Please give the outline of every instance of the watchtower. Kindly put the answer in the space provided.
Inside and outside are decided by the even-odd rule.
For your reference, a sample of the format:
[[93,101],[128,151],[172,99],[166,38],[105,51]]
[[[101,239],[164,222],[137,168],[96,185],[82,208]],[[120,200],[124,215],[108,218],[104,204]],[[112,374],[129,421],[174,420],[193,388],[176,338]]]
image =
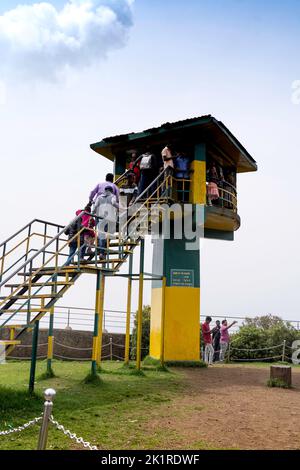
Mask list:
[[[175,203],[183,206],[188,204],[191,208],[194,229],[201,222],[197,221],[196,213],[203,212],[203,237],[224,240],[233,240],[235,231],[239,228],[241,222],[238,213],[237,184],[237,173],[257,171],[256,162],[237,139],[224,124],[210,115],[166,124],[141,132],[109,137],[91,145],[92,150],[114,162],[114,173],[116,179],[128,169],[131,151],[140,156],[148,151],[158,158],[157,172],[162,167],[161,152],[166,145],[175,149],[174,170],[168,178],[168,192],[165,200],[169,206]],[[184,231],[180,237],[175,232],[174,212],[171,213],[173,222],[167,238],[163,232],[153,240],[153,274],[161,278],[152,280],[150,356],[159,359],[163,349],[165,361],[199,361],[200,345],[200,236],[198,231],[191,247],[190,240]],[[188,173],[184,175],[176,169],[176,158],[181,155],[189,160]],[[152,188],[145,196],[155,204],[159,178],[159,172]],[[166,182],[160,186],[166,191]]]

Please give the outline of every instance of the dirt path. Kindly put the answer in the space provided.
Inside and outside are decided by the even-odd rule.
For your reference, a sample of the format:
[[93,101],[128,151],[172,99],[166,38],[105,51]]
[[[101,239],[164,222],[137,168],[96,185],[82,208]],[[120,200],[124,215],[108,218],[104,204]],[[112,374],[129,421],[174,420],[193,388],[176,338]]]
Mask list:
[[[208,369],[198,369],[183,370],[186,386],[182,398],[175,400],[169,408],[169,412],[151,420],[151,428],[163,427],[170,436],[180,433],[180,448],[201,448],[201,442],[213,448],[262,449],[300,449],[300,369],[293,370],[293,389],[289,390],[276,388],[269,388],[265,385],[269,376],[269,368],[255,368],[251,366],[214,366]],[[173,444],[177,449],[178,443],[177,438]],[[172,439],[170,439],[170,448],[172,448]]]

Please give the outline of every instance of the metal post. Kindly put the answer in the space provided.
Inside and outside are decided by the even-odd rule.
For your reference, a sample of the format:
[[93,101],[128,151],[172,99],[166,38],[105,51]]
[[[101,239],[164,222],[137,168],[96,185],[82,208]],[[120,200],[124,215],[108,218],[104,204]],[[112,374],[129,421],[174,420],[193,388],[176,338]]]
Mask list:
[[[47,371],[50,375],[52,372],[53,349],[53,342],[54,338],[53,334],[54,330],[54,306],[50,309],[49,318],[49,322],[48,341],[47,362]],[[57,289],[56,284],[57,280],[57,276],[54,276],[52,281],[56,283],[51,287],[51,292],[53,295],[57,293]]]
[[283,343],[283,347],[282,358],[282,362],[285,362],[285,356],[286,344],[286,340],[284,340]]
[[67,324],[67,328],[70,329],[70,309],[68,309],[68,317]]
[[4,268],[5,259],[6,251],[6,244],[5,242],[3,246],[2,257],[1,266],[0,277],[0,281],[1,283],[2,279]]
[[100,292],[99,305],[98,326],[97,350],[97,364],[98,368],[99,368],[101,364],[102,354],[102,346],[103,324],[104,305],[105,285],[105,276],[101,273]]
[[138,303],[137,334],[136,357],[136,367],[139,371],[141,368],[141,354],[142,332],[143,309],[143,287],[144,273],[143,275],[144,269],[144,243],[145,243],[144,239],[141,239],[140,250],[140,260],[139,283],[139,298]]
[[129,275],[128,279],[127,296],[127,302],[126,323],[126,327],[125,348],[125,356],[124,363],[128,365],[129,364],[130,348],[130,331],[131,309],[132,287],[132,279],[133,259],[133,255],[131,254],[129,258]]
[[93,340],[92,355],[92,374],[96,376],[97,370],[97,349],[98,327],[99,306],[100,300],[100,294],[101,276],[101,272],[97,270],[96,291],[95,309],[94,326]]
[[35,321],[33,333],[32,342],[31,364],[30,370],[29,391],[31,395],[34,391],[34,386],[36,369],[37,353],[38,344],[39,326],[39,320],[38,320],[36,321]]
[[161,367],[164,367],[164,360],[165,362],[164,355],[165,335],[165,299],[166,281],[166,277],[163,277],[162,284],[162,301],[161,320],[161,348],[160,359]]
[[[46,244],[47,240],[47,223],[45,223],[44,226],[44,245]],[[44,266],[45,262],[45,258],[46,254],[44,249],[42,263]]]
[[40,430],[37,450],[44,450],[46,449],[48,433],[50,418],[52,414],[53,404],[53,400],[57,392],[53,389],[47,389],[44,393],[45,400],[44,405],[44,410],[41,427]]
[[113,340],[111,336],[110,338],[109,344],[110,346],[110,359],[112,362],[113,358]]
[[54,312],[54,308],[53,306],[50,310],[49,322],[48,341],[47,360],[47,372],[51,374],[52,369],[53,349],[53,338]]
[[29,325],[31,320],[31,300],[32,282],[32,278],[31,278],[33,270],[33,264],[31,260],[29,267],[29,275],[30,275],[28,284],[28,288],[27,295],[28,293],[27,311],[27,325]]

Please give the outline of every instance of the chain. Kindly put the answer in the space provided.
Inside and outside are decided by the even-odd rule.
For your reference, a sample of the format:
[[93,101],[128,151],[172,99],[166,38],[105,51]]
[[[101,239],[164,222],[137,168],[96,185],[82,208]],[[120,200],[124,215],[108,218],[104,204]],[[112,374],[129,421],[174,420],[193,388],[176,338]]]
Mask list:
[[9,435],[9,434],[21,432],[26,429],[36,424],[43,419],[41,418],[43,417],[37,417],[32,420],[20,426],[19,427],[4,431],[0,431],[0,436]]
[[62,425],[53,419],[53,416],[51,416],[50,421],[56,428],[64,433],[64,435],[68,436],[71,440],[75,440],[78,444],[81,444],[84,448],[88,448],[90,450],[97,450],[99,449],[95,446],[93,446],[87,441],[83,441],[85,440],[81,437],[79,437],[74,433],[72,433]]

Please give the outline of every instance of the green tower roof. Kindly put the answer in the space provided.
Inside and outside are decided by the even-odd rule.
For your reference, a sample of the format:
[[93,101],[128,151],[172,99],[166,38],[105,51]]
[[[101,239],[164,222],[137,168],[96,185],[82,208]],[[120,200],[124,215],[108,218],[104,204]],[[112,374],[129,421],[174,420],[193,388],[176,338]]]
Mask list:
[[146,146],[157,145],[164,145],[168,143],[176,141],[194,143],[204,142],[214,151],[224,156],[224,158],[235,166],[238,172],[248,172],[257,170],[257,164],[253,158],[238,140],[221,121],[219,121],[210,115],[207,115],[170,123],[168,122],[158,127],[151,128],[140,132],[123,134],[105,138],[99,142],[90,145],[91,149],[109,159],[114,160],[116,153],[125,152],[133,148],[136,148],[142,151]]

